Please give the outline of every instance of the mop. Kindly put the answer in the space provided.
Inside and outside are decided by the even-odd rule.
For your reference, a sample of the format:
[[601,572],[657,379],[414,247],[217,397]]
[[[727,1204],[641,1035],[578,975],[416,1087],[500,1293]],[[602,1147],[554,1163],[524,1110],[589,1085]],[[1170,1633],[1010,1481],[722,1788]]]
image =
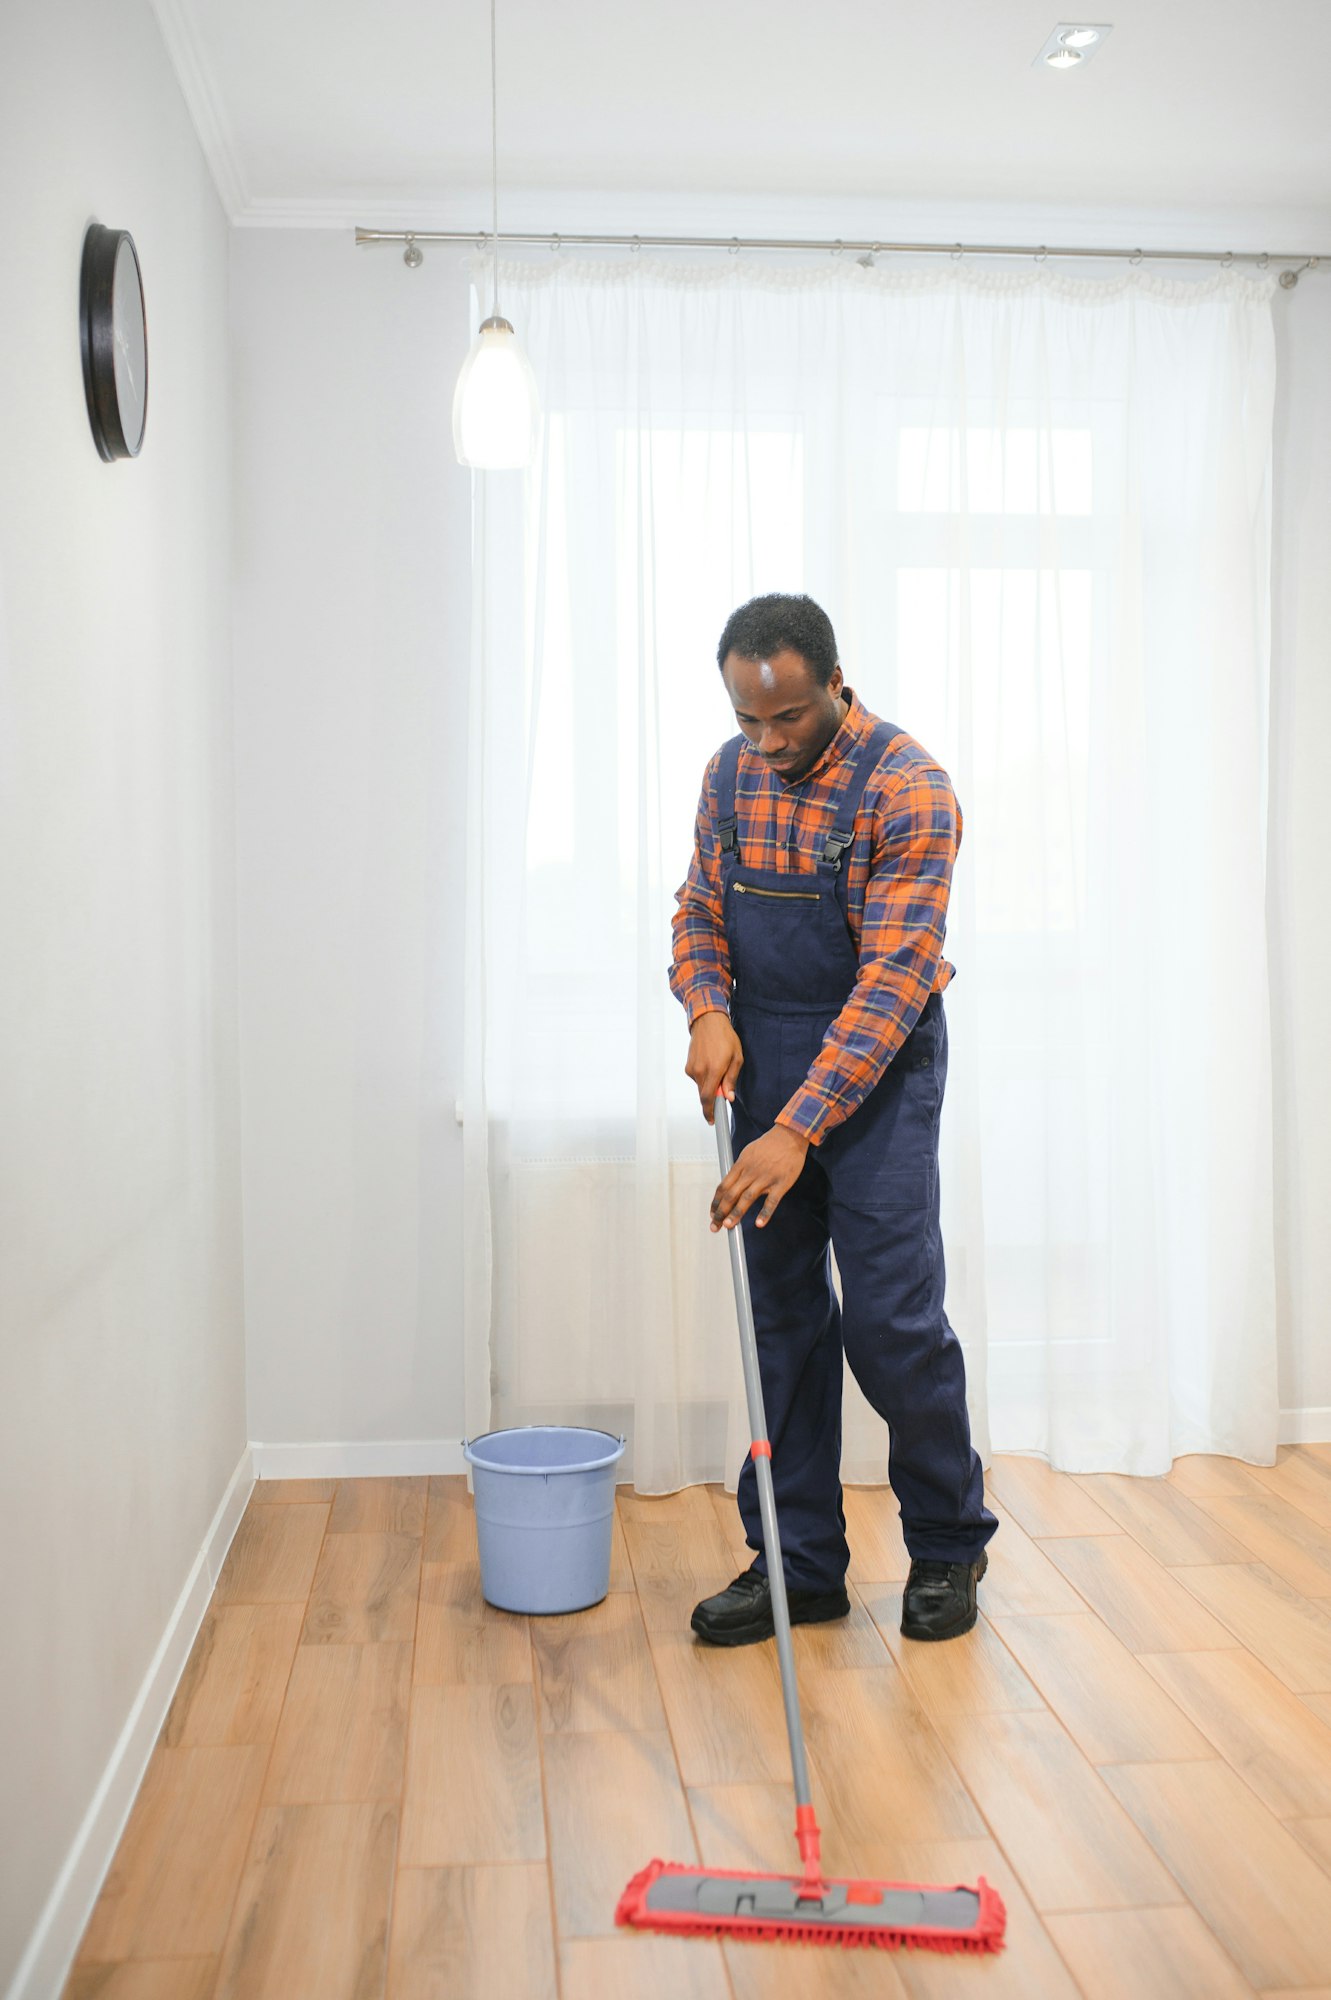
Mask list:
[[[1006,1916],[1001,1898],[982,1876],[976,1884],[945,1887],[825,1878],[821,1863],[821,1837],[812,1800],[799,1701],[752,1310],[742,1229],[727,1230],[739,1322],[745,1387],[796,1802],[796,1840],[804,1871],[798,1875],[773,1875],[744,1870],[712,1870],[654,1859],[627,1885],[616,1910],[616,1923],[659,1931],[891,1948],[918,1947],[947,1952],[994,1952],[1002,1948]],[[714,1118],[722,1176],[730,1171],[733,1159],[728,1106],[718,1097]]]

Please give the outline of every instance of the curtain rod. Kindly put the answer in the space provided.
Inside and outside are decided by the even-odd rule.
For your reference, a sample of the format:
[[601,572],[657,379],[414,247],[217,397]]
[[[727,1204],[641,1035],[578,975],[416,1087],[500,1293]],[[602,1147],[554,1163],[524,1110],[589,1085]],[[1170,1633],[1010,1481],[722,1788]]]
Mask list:
[[[734,254],[742,250],[859,253],[869,261],[877,254],[945,256],[955,259],[971,256],[1044,260],[1051,258],[1181,262],[1213,262],[1223,267],[1249,263],[1262,270],[1273,264],[1285,265],[1278,278],[1283,289],[1293,289],[1302,273],[1331,262],[1326,252],[1318,254],[1110,248],[953,243],[895,242],[879,239],[820,239],[583,234],[501,232],[498,243],[547,247],[553,251],[574,247],[583,248],[724,250]],[[496,240],[492,232],[447,230],[382,230],[355,227],[355,244],[400,243],[406,245],[405,261],[414,269],[424,260],[419,245],[430,243],[470,244],[482,249]]]

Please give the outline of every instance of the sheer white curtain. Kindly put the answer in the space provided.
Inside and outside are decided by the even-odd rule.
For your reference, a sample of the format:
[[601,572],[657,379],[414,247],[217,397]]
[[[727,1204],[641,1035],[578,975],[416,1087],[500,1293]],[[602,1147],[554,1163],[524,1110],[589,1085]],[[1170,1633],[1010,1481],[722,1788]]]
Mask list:
[[[685,873],[702,765],[733,725],[713,656],[725,615],[755,591],[808,589],[832,615],[848,680],[869,706],[917,736],[951,772],[967,817],[949,933],[952,1062],[942,1154],[950,1316],[966,1350],[976,1443],[1041,1452],[1065,1469],[1157,1473],[1186,1450],[1271,1459],[1276,1433],[1268,1003],[1264,902],[1270,432],[1274,371],[1269,284],[1225,272],[1204,283],[1002,272],[762,269],[738,260],[686,271],[634,260],[511,267],[502,292],[539,377],[545,415],[541,457],[530,474],[478,477],[470,780],[466,1088],[469,1424],[574,1420],[627,1432],[641,1491],[735,1474],[746,1442],[725,1248],[705,1228],[713,1143],[682,1073],[687,1034],[665,984],[673,892]],[[885,1477],[885,1434],[856,1396],[847,1403],[846,1476]]]

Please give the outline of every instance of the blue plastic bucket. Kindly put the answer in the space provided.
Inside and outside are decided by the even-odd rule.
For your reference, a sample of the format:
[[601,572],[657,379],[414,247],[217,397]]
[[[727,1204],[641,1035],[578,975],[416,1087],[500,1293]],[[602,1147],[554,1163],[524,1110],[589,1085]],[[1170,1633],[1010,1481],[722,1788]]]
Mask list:
[[558,1614],[588,1608],[608,1593],[616,1468],[625,1448],[625,1440],[599,1430],[569,1427],[531,1426],[495,1431],[462,1445],[473,1474],[482,1586],[485,1599],[497,1608],[524,1614]]

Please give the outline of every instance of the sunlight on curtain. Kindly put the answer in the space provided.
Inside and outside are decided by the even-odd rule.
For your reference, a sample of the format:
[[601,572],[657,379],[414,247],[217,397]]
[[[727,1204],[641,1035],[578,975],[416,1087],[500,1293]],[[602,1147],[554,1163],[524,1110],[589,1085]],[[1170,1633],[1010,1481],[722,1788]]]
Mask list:
[[[540,460],[527,476],[478,480],[469,812],[466,1121],[469,1424],[581,1420],[627,1433],[640,1491],[736,1474],[746,1439],[725,1248],[705,1228],[714,1146],[682,1071],[688,1037],[665,983],[673,893],[685,873],[702,766],[734,725],[714,661],[728,611],[756,591],[808,589],[832,615],[848,680],[870,707],[916,735],[953,775],[967,820],[949,929],[951,1066],[942,1158],[950,1317],[965,1347],[977,1445],[1044,1452],[1067,1469],[1159,1472],[1182,1450],[1271,1457],[1276,1413],[1264,859],[1272,350],[1268,284],[1226,273],[1205,283],[861,270],[670,269],[635,258],[631,265],[512,266],[504,282],[547,412]],[[854,1391],[846,1400],[847,1477],[885,1478],[885,1432]]]

